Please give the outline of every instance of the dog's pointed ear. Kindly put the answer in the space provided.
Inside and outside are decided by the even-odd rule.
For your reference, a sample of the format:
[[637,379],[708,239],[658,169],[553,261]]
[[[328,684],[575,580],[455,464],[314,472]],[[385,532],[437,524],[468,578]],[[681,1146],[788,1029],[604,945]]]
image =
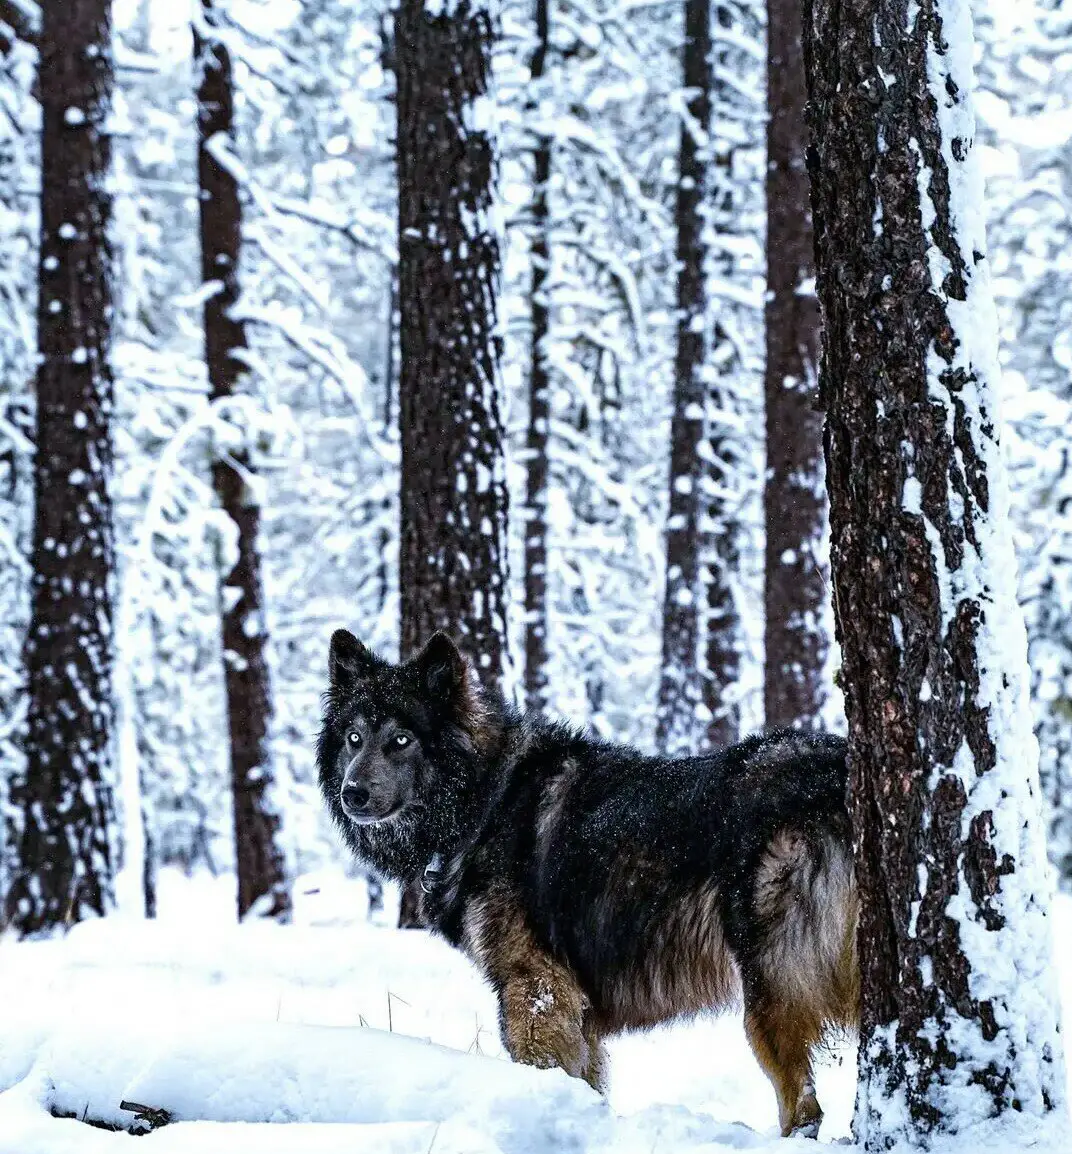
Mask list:
[[461,689],[465,687],[468,677],[468,668],[465,660],[450,637],[442,632],[436,632],[422,650],[413,659],[413,664],[429,697],[438,702],[445,703],[454,699]]
[[329,659],[329,675],[332,688],[346,687],[369,676],[380,662],[379,658],[347,630],[339,629],[333,633],[330,644]]

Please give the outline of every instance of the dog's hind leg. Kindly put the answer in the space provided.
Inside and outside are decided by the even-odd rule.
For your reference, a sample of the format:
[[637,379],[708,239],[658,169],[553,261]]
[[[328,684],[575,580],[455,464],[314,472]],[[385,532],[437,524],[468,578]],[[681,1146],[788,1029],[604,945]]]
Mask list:
[[816,1097],[810,1055],[812,1047],[821,1040],[821,1024],[806,1007],[789,1005],[766,999],[746,1001],[745,1026],[747,1037],[757,1060],[773,1084],[778,1101],[779,1119],[783,1136],[794,1134],[816,1138],[823,1115]]

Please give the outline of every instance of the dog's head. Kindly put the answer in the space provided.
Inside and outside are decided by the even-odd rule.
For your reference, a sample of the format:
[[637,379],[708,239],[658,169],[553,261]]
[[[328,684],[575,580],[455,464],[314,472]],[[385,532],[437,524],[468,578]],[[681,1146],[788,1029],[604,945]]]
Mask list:
[[329,660],[330,687],[325,697],[323,724],[318,746],[320,784],[331,811],[352,842],[360,841],[359,831],[416,823],[440,825],[449,818],[448,807],[456,802],[469,755],[476,753],[484,720],[484,699],[465,660],[448,636],[438,632],[414,658],[397,666],[381,659],[348,632],[340,629],[332,636]]

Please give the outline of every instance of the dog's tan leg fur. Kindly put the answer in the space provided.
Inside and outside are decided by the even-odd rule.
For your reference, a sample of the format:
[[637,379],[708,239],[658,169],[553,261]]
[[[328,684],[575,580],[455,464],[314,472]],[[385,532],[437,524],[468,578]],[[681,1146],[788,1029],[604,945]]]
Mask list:
[[558,1067],[587,1082],[601,1093],[604,1087],[606,1060],[600,1037],[590,1016],[588,1002],[570,969],[539,947],[525,923],[521,910],[506,894],[491,895],[475,910],[467,928],[466,947],[494,985],[500,1001],[500,1025],[504,1044],[513,1060],[541,1068]]
[[823,1115],[816,1098],[810,1056],[811,1048],[821,1040],[822,1024],[804,1008],[767,1003],[760,1003],[746,1009],[745,1028],[749,1042],[757,1060],[772,1083],[777,1097],[782,1136],[798,1133],[815,1137]]

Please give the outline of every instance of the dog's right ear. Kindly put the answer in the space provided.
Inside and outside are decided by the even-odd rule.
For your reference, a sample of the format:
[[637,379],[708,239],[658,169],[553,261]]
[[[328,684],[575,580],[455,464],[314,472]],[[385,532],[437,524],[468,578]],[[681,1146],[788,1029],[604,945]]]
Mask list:
[[331,639],[329,655],[329,669],[330,683],[333,688],[346,687],[370,676],[380,661],[373,652],[366,647],[349,631],[341,629],[334,632]]

